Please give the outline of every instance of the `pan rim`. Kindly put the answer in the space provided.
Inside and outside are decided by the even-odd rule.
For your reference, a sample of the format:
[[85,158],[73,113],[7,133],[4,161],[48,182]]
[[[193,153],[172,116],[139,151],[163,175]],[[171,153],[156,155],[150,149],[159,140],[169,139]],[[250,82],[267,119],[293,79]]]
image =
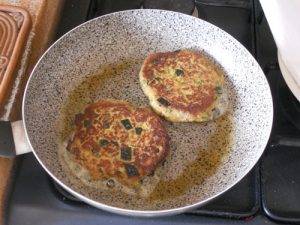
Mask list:
[[[45,51],[37,62],[32,71],[26,84],[26,85],[22,102],[22,119],[25,132],[25,136],[28,143],[34,155],[40,164],[43,168],[48,174],[53,179],[66,190],[76,197],[88,204],[100,209],[115,213],[122,215],[132,216],[147,217],[163,216],[168,215],[173,215],[185,212],[192,209],[202,206],[215,199],[233,187],[238,183],[253,169],[260,159],[264,152],[267,146],[273,127],[274,118],[274,114],[273,95],[272,97],[270,86],[265,75],[262,79],[266,82],[269,94],[270,94],[270,103],[272,110],[270,113],[271,118],[270,119],[269,127],[265,128],[267,132],[262,142],[262,147],[260,150],[260,154],[256,154],[256,158],[253,163],[245,172],[241,173],[240,177],[226,188],[220,192],[202,201],[193,204],[175,208],[160,210],[139,210],[129,209],[107,205],[97,201],[91,199],[75,191],[70,187],[66,185],[55,176],[44,164],[35,151],[30,141],[29,136],[27,132],[27,128],[25,118],[25,110],[26,98],[31,80],[34,75],[35,71],[40,63],[44,58],[47,53],[59,42],[75,30],[87,24],[100,18],[109,17],[116,14],[122,14],[126,13],[139,11],[144,12],[159,12],[176,14],[180,14],[184,17],[195,17],[181,13],[166,10],[152,9],[135,9],[129,10],[120,11],[104,15],[85,22],[77,26],[66,33],[58,39]],[[262,74],[265,74],[256,60],[251,54],[241,43],[228,33],[222,29],[204,20],[197,18],[207,25],[217,29],[230,38],[236,43],[243,49],[247,52],[248,57],[252,58],[255,62],[254,66],[258,66]]]

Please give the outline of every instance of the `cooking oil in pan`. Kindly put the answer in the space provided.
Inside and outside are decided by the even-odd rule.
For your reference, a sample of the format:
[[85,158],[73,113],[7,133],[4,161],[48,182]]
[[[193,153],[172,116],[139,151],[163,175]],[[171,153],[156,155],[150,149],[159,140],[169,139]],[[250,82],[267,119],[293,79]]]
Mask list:
[[[231,147],[232,133],[232,121],[230,112],[215,121],[204,123],[173,123],[164,121],[167,130],[171,139],[171,146],[170,153],[163,164],[157,168],[154,176],[150,176],[146,177],[139,191],[126,191],[126,188],[116,187],[111,190],[101,189],[101,185],[86,187],[74,180],[73,185],[87,196],[97,201],[110,205],[135,209],[143,209],[154,210],[157,208],[179,207],[195,201],[195,199],[200,199],[203,194],[202,184],[214,175],[230,151]],[[83,110],[87,104],[102,98],[108,98],[126,100],[137,106],[148,106],[148,100],[140,88],[138,74],[143,60],[127,60],[117,64],[103,66],[100,71],[89,76],[72,89],[61,112],[60,122],[61,140],[64,143],[70,136],[74,127],[73,123],[75,115]],[[68,176],[78,176],[74,172],[62,165],[65,169]]]

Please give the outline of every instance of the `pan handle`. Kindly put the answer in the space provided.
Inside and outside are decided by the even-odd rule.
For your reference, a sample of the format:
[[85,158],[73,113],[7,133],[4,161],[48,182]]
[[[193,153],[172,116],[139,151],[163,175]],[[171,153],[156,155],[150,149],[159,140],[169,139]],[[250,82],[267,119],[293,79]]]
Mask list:
[[5,157],[12,157],[29,152],[31,152],[31,148],[26,140],[25,131],[22,120],[18,120],[20,121],[11,122],[7,121],[1,121],[0,124],[0,156]]
[[32,151],[30,146],[26,138],[25,131],[25,129],[23,125],[23,121],[21,120],[19,120],[11,123],[13,136],[15,147],[15,151],[16,155],[18,155],[30,152]]

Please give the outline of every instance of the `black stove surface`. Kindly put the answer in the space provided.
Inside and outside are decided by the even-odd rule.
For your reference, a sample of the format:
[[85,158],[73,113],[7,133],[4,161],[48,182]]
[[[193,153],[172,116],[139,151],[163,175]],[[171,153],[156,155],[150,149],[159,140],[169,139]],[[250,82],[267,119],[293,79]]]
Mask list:
[[[299,107],[299,103],[295,100],[282,78],[277,61],[277,50],[264,15],[257,0],[196,0],[195,4],[199,17],[218,26],[228,32],[243,44],[256,58],[264,70],[271,87],[274,103],[275,113],[273,131],[267,148],[264,155],[258,164],[245,178],[229,191],[207,205],[191,212],[176,216],[161,218],[145,219],[119,216],[96,209],[83,203],[64,191],[56,184],[49,177],[37,162],[32,153],[20,157],[14,188],[11,197],[6,222],[13,225],[38,224],[138,224],[238,224],[274,224],[300,222],[300,173],[297,173],[300,167],[300,131],[297,126],[300,120]],[[143,0],[66,0],[65,10],[57,34],[57,38],[75,26],[91,18],[111,12],[127,9],[144,7],[155,8],[154,6],[144,4]],[[185,7],[184,13],[190,12]],[[179,0],[173,1],[180,5]]]

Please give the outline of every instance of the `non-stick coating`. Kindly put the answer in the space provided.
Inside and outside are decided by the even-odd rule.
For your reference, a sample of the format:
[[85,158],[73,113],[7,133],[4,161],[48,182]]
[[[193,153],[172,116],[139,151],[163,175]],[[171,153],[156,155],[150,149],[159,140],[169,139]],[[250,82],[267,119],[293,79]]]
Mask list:
[[[37,158],[51,176],[67,189],[81,199],[97,207],[124,214],[139,215],[160,215],[180,212],[205,203],[230,188],[246,175],[259,159],[266,145],[271,131],[273,116],[272,98],[268,84],[262,71],[256,61],[245,48],[229,35],[215,26],[196,18],[173,12],[157,10],[133,10],[120,12],[97,18],[82,25],[68,33],[55,43],[44,55],[35,67],[27,86],[23,104],[23,118],[28,138]],[[194,49],[203,52],[214,59],[216,63],[222,66],[226,74],[226,87],[228,88],[230,105],[228,114],[214,122],[200,124],[190,123],[165,123],[171,138],[171,152],[165,164],[159,168],[162,179],[150,198],[127,196],[118,192],[112,192],[89,186],[80,181],[63,161],[60,153],[64,151],[62,144],[72,130],[72,122],[74,115],[82,110],[87,103],[102,98],[114,98],[127,100],[138,106],[147,106],[147,99],[139,87],[138,74],[142,61],[150,52],[169,51],[183,48]]]

